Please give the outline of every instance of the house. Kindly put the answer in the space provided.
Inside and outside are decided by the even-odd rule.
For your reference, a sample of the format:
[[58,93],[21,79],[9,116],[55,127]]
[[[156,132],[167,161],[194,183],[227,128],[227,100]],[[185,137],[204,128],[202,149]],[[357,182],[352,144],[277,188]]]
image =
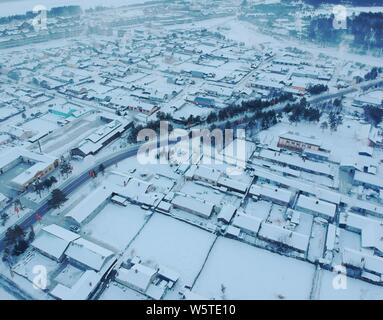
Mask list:
[[145,293],[154,279],[158,271],[158,270],[144,265],[139,263],[133,265],[130,269],[122,268],[119,269],[116,276],[116,281],[122,284],[140,292]]
[[119,137],[131,126],[133,122],[126,120],[122,118],[114,119],[103,117],[107,123],[100,128],[96,130],[86,138],[76,147],[71,150],[71,155],[76,156],[85,157],[89,155],[94,155],[100,151],[100,150]]
[[64,254],[69,245],[74,241],[81,237],[77,234],[72,232],[55,224],[47,226],[42,228],[42,229],[31,244],[31,246],[43,254],[56,261],[60,261],[64,258]]
[[94,243],[89,241],[82,238],[79,238],[71,243],[65,253],[68,259],[74,264],[86,269],[91,269],[96,271],[100,271],[103,266],[114,256],[114,252],[111,251]]
[[219,213],[217,218],[218,220],[227,224],[230,223],[230,222],[234,215],[237,209],[233,206],[229,204],[225,204],[221,209],[220,213]]
[[260,218],[242,213],[238,213],[234,218],[232,224],[234,226],[238,228],[245,233],[250,234],[248,235],[256,236],[258,232],[261,225],[262,221]]
[[290,191],[286,189],[279,188],[275,186],[267,185],[252,185],[250,188],[249,193],[252,195],[257,196],[263,199],[282,205],[288,205],[292,199],[293,197],[293,192]]
[[198,166],[192,166],[190,170],[194,170],[192,176],[194,180],[198,180],[209,183],[213,185],[217,185],[218,179],[222,176],[222,172],[213,168],[201,165],[196,165]]
[[279,137],[278,143],[278,147],[283,148],[289,149],[295,151],[318,151],[321,149],[322,143],[320,140],[314,137],[307,137],[301,136],[298,134],[294,134],[289,132],[281,135]]
[[79,203],[73,208],[65,215],[65,219],[68,223],[80,226],[82,225],[96,214],[102,210],[105,206],[112,194],[111,190],[100,187],[94,191],[89,194]]
[[318,199],[313,197],[309,197],[301,194],[299,197],[296,205],[296,209],[311,214],[315,216],[319,216],[327,220],[332,221],[335,217],[337,207],[335,204],[324,201]]
[[341,212],[339,219],[339,226],[346,229],[361,235],[361,247],[366,248],[373,249],[377,255],[383,256],[383,227],[379,221],[375,219],[357,214],[350,212]]
[[73,286],[69,287],[63,285],[59,283],[54,288],[50,293],[54,298],[61,300],[85,300],[89,299],[98,286],[102,277],[101,275],[92,270],[86,270],[81,276],[74,284]]
[[241,181],[236,180],[231,178],[221,176],[218,180],[217,185],[225,188],[228,190],[245,194],[248,188],[250,183],[245,183]]
[[179,195],[176,195],[171,202],[174,208],[177,208],[186,211],[204,218],[209,218],[213,212],[214,208],[214,204],[204,201],[191,197],[187,197]]
[[15,177],[9,182],[10,186],[20,191],[24,190],[34,182],[39,179],[43,178],[52,172],[58,167],[59,163],[59,159],[45,154],[38,154],[25,149],[14,148],[14,149],[0,158],[0,174],[4,173],[17,165],[22,162],[30,164],[32,166],[25,170]]
[[282,90],[284,86],[283,84],[277,82],[265,80],[258,80],[251,84],[251,86],[256,88],[270,90]]
[[196,98],[195,96],[194,102],[196,105],[204,107],[215,107],[216,104],[215,99],[206,97],[198,96]]
[[[375,282],[381,283],[383,279],[383,258],[369,254],[370,253],[355,250],[348,248],[344,248],[342,256],[342,261],[344,265],[349,266],[358,270],[367,272],[369,274],[368,279],[374,279],[374,283]],[[371,277],[371,275],[375,275],[375,277]]]
[[258,234],[259,238],[297,251],[301,253],[306,253],[309,243],[309,236],[296,232],[290,230],[278,225],[266,222],[263,222],[260,229]]
[[383,189],[383,177],[364,172],[356,171],[354,176],[353,183],[353,184],[357,186],[361,186],[379,191]]

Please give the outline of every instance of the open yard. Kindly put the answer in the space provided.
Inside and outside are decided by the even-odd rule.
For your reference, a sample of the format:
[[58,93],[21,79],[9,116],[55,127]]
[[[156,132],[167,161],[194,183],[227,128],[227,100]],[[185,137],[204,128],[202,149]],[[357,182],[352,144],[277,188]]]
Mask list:
[[308,263],[289,258],[272,253],[265,250],[259,249],[237,241],[225,238],[219,238],[215,244],[204,268],[193,289],[194,292],[207,298],[246,299],[308,299],[310,294],[311,286],[314,273],[314,266]]

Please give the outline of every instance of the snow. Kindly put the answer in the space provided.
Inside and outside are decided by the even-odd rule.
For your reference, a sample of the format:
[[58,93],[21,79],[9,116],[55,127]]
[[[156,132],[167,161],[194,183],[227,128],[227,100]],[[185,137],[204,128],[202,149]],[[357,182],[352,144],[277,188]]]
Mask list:
[[3,300],[16,300],[16,298],[11,294],[3,288],[1,286],[0,288],[0,301]]
[[116,282],[111,282],[103,293],[100,298],[100,300],[147,300],[147,299],[144,295],[139,293]]
[[107,244],[115,248],[119,251],[124,249],[138,232],[145,223],[146,211],[135,205],[129,204],[125,207],[113,203],[109,203],[102,211],[83,228],[83,232],[88,236]]
[[193,282],[203,264],[205,258],[214,239],[214,235],[185,223],[163,215],[155,213],[141,232],[128,249],[128,253],[137,255],[144,259],[156,264],[163,264],[179,273],[181,278],[187,283]]
[[225,295],[225,299],[278,299],[283,297],[287,299],[308,299],[310,294],[311,284],[314,273],[314,266],[305,262],[277,255],[264,250],[253,247],[234,240],[223,238],[219,238],[216,242],[204,268],[193,289],[197,293],[210,298],[215,297],[222,298],[221,285],[226,286]]
[[383,287],[374,285],[363,281],[358,280],[353,278],[347,277],[345,282],[346,284],[346,289],[334,289],[333,284],[334,277],[338,274],[331,272],[325,270],[321,270],[321,281],[319,294],[318,299],[343,300],[383,300]]

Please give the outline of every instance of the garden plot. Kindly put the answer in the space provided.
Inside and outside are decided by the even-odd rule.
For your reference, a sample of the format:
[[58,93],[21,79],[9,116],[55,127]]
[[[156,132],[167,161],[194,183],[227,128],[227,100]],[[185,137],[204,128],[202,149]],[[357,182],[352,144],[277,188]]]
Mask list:
[[83,230],[88,236],[115,248],[120,251],[124,249],[138,232],[145,223],[146,213],[148,212],[135,205],[128,203],[126,207],[111,203],[110,203],[105,206],[100,213],[85,226]]
[[373,284],[356,279],[347,277],[345,283],[347,288],[343,289],[334,289],[333,284],[334,277],[336,276],[336,273],[330,272],[325,270],[321,270],[321,281],[320,286],[319,295],[316,299],[331,300],[368,300],[372,299],[381,300],[383,299],[383,287],[374,285]]
[[185,282],[190,283],[195,279],[202,266],[215,237],[214,235],[195,227],[167,216],[155,213],[141,232],[128,249],[129,255],[138,255],[146,262],[150,262],[154,264],[162,264],[172,269],[180,274],[180,278]]
[[308,299],[310,294],[312,281],[314,274],[314,266],[308,263],[290,258],[271,253],[267,251],[253,247],[238,241],[225,238],[219,238],[215,244],[203,269],[193,289],[193,291],[207,298],[248,299]]

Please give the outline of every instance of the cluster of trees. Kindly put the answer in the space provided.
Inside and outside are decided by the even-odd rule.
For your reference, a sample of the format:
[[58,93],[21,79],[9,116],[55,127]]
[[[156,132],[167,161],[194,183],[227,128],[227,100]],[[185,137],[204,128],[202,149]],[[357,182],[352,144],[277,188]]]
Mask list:
[[251,113],[255,114],[260,115],[259,111],[261,111],[273,105],[287,101],[294,101],[294,96],[290,93],[283,93],[269,100],[256,99],[254,100],[242,102],[241,105],[231,105],[226,107],[222,109],[217,113],[213,112],[207,117],[206,121],[208,124],[213,123],[217,121],[224,121],[228,119],[232,119],[234,117],[248,113]]
[[47,189],[49,190],[52,186],[54,184],[58,182],[56,178],[57,177],[52,176],[51,177],[46,179],[42,181],[38,181],[35,183],[34,184],[34,190],[39,194],[41,194],[41,191],[45,190],[43,189]]
[[12,256],[17,256],[23,253],[28,247],[29,243],[33,241],[35,237],[35,234],[32,228],[28,235],[19,225],[15,225],[15,226],[8,228],[5,234],[4,241],[5,247],[2,260],[9,263],[11,262]]
[[310,85],[307,89],[307,90],[310,94],[315,95],[328,91],[328,86],[326,85],[321,84],[318,84],[314,85]]
[[[339,112],[330,112],[328,116],[328,126],[329,126],[331,131],[336,131],[339,125],[341,125],[343,122],[343,118]],[[323,123],[322,122],[321,128],[322,127]]]
[[323,15],[312,18],[308,27],[308,35],[309,39],[319,41],[323,43],[338,44],[344,39],[344,36],[352,36],[352,45],[364,50],[369,49],[376,49],[383,50],[383,12],[378,12],[374,13],[370,12],[363,12],[359,14],[347,17],[347,28],[342,29],[333,27],[334,15],[325,16]]
[[4,226],[5,226],[5,224],[9,218],[9,215],[5,212],[4,212],[0,215],[1,225]]
[[63,203],[67,201],[67,199],[64,193],[59,189],[54,189],[51,194],[51,198],[48,200],[48,204],[50,208],[54,208],[55,209],[60,208]]
[[383,121],[383,108],[367,105],[368,106],[364,106],[364,116],[365,120],[371,123],[376,126],[378,124]]
[[[160,122],[163,120],[158,119],[157,120],[148,122],[144,128],[144,126],[140,124],[138,125],[134,125],[130,131],[128,136],[127,137],[128,142],[131,143],[136,143],[137,141],[137,137],[140,131],[144,129],[151,129],[155,131],[157,133],[159,133],[160,129]],[[169,123],[169,131],[173,131],[173,127],[171,123]],[[170,116],[169,120],[171,118]]]
[[311,122],[317,122],[319,121],[321,116],[321,112],[317,109],[310,106],[307,102],[305,98],[303,98],[299,103],[291,104],[286,105],[285,110],[285,112],[290,114],[289,117],[289,121],[292,123],[296,123],[302,120],[308,121]]
[[73,168],[69,161],[63,158],[61,158],[59,169],[60,170],[60,174],[64,176],[64,175],[68,175],[67,176],[72,173],[73,169]]
[[[200,116],[196,116],[190,115],[185,121],[188,127],[198,124],[204,123],[209,124],[213,124],[217,122],[222,122],[227,120],[226,124],[226,128],[246,122],[258,120],[262,123],[262,127],[266,128],[277,122],[277,116],[275,112],[261,112],[265,109],[276,104],[288,101],[295,101],[295,99],[291,93],[279,93],[269,100],[257,99],[243,102],[239,105],[235,105],[233,104],[221,109],[218,113],[214,111],[209,114],[204,121]],[[157,120],[148,122],[145,127],[141,125],[134,126],[131,130],[128,136],[128,143],[135,143],[137,138],[139,131],[145,128],[152,129],[157,132],[159,131],[159,123],[163,120],[171,120],[172,118],[169,113],[159,112],[157,114]],[[241,119],[235,120],[231,119],[244,115]],[[173,128],[171,124],[168,125],[170,132]],[[215,126],[210,127],[214,128]]]

